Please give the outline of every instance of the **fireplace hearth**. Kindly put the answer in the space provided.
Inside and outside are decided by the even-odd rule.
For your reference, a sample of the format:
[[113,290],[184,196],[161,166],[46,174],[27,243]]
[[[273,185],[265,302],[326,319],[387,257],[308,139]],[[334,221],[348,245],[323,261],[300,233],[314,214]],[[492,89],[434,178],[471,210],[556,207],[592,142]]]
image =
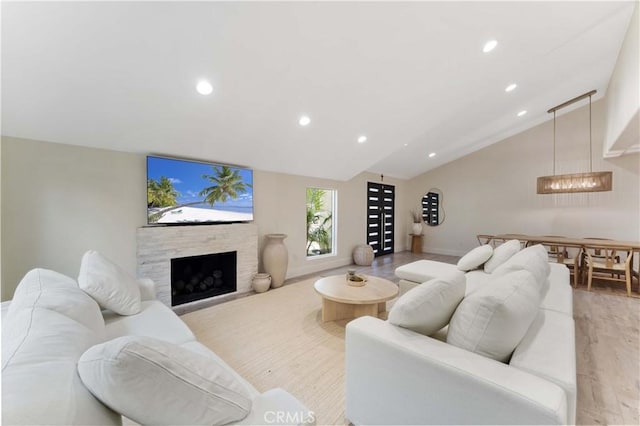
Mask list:
[[237,257],[237,252],[231,252],[217,253],[171,259],[171,305],[175,306],[228,293],[234,293],[237,289],[236,271]]
[[[149,278],[156,283],[156,298],[176,312],[182,314],[208,305],[211,299],[191,302],[176,306],[172,306],[171,269],[171,259],[204,255],[212,253],[223,253],[236,251],[237,255],[236,274],[236,293],[241,294],[251,291],[251,282],[253,277],[258,271],[258,239],[257,226],[253,223],[201,225],[187,226],[150,226],[138,228],[137,233],[137,276]],[[224,298],[229,295],[213,296],[213,298]]]

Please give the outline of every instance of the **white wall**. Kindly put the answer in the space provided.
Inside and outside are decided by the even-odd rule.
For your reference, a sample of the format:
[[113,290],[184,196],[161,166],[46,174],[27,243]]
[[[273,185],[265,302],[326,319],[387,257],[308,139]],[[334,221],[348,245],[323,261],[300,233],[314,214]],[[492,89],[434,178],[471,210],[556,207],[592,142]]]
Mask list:
[[[29,269],[36,267],[50,268],[73,277],[77,276],[81,256],[88,249],[97,249],[132,273],[136,274],[136,229],[146,224],[146,195],[145,156],[141,155],[20,139],[2,137],[2,185],[2,300],[10,299],[18,282]],[[365,242],[366,184],[368,180],[379,182],[379,175],[362,174],[347,182],[320,179],[266,172],[255,170],[254,175],[255,220],[259,230],[259,247],[261,253],[265,233],[284,233],[290,236],[284,241],[289,250],[289,278],[351,263],[351,251],[354,246]],[[306,187],[321,187],[338,190],[337,255],[309,260],[305,257],[306,241]],[[396,250],[403,250],[407,243],[406,236],[408,229],[404,195],[404,181],[384,180],[388,183],[396,184],[398,213],[396,221]]]
[[[380,176],[368,173],[363,173],[348,181],[338,181],[266,172],[254,171],[255,220],[258,225],[261,251],[264,243],[264,235],[271,233],[284,233],[289,236],[285,241],[289,251],[289,262],[288,277],[292,277],[307,274],[324,269],[346,265],[352,262],[351,255],[354,245],[366,243],[366,194],[368,181],[379,182]],[[307,187],[314,187],[338,190],[338,210],[337,221],[333,223],[337,228],[337,251],[335,256],[306,258],[306,191]],[[402,251],[407,244],[408,226],[408,215],[405,208],[404,181],[385,178],[385,183],[396,185],[396,232],[395,251]],[[262,271],[262,263],[258,266]]]
[[76,278],[82,254],[89,249],[99,250],[129,271],[136,271],[136,247],[135,230],[145,223],[146,178],[144,157],[125,153],[3,137],[2,150],[2,275],[2,301],[11,298],[15,287],[24,274],[33,267],[50,268]]
[[[433,186],[442,189],[446,220],[438,227],[425,227],[424,250],[434,252],[459,255],[476,245],[475,235],[479,233],[523,233],[605,237],[629,240],[640,240],[638,220],[640,212],[640,156],[634,155],[608,159],[600,158],[604,136],[604,101],[593,103],[594,170],[613,170],[614,191],[589,194],[536,195],[535,177],[552,174],[552,123],[548,122],[408,181],[385,178],[385,182],[396,186],[396,252],[408,248],[410,227],[409,210],[418,206],[424,193]],[[82,252],[91,248],[100,250],[134,275],[136,260],[135,229],[146,224],[145,183],[145,157],[141,155],[3,137],[1,149],[2,300],[8,299],[24,273],[36,266],[49,268],[76,277]],[[254,175],[255,199],[255,221],[258,226],[260,251],[267,233],[284,233],[289,236],[285,241],[289,251],[289,278],[351,263],[351,248],[365,242],[366,181],[379,182],[379,175],[363,173],[346,182],[266,172],[256,170]],[[305,255],[305,200],[307,187],[322,187],[338,190],[337,253],[332,257],[307,259]],[[579,172],[588,169],[588,117],[586,108],[581,108],[558,118],[557,173]]]
[[[411,202],[420,199],[429,188],[436,187],[442,189],[446,219],[441,226],[425,228],[424,251],[460,255],[477,245],[476,234],[518,233],[544,235],[561,235],[575,237],[603,237],[626,240],[640,240],[640,158],[637,154],[603,160],[601,155],[604,133],[604,101],[593,103],[593,171],[613,170],[613,192],[543,195],[536,194],[536,177],[552,174],[552,159],[553,123],[550,121],[419,176],[411,180],[407,189],[407,199]],[[588,105],[559,117],[557,121],[557,174],[573,173],[589,171]]]
[[621,155],[634,144],[636,152],[640,147],[639,135],[640,127],[640,120],[639,116],[640,106],[640,5],[636,4],[625,38],[620,50],[607,90],[606,99],[607,119],[604,152],[606,156]]

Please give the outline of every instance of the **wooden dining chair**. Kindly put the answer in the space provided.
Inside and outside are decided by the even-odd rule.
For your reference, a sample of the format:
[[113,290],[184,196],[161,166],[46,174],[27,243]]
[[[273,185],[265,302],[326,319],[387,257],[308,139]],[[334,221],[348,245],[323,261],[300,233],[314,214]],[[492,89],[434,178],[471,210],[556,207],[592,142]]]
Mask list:
[[[581,277],[581,272],[582,272],[580,259],[582,254],[582,249],[571,249],[578,252],[574,254],[572,254],[566,246],[558,245],[542,241],[534,244],[540,244],[546,248],[550,262],[554,262],[564,264],[569,270],[573,277],[574,288],[576,288]],[[565,238],[565,237],[553,235],[555,236],[544,236],[541,238]]]
[[[584,248],[584,267],[586,271],[587,285],[587,290],[591,289],[592,282],[594,278],[610,281],[625,282],[627,295],[629,298],[631,295],[631,288],[633,276],[631,268],[633,260],[633,249],[624,247],[609,247],[599,246],[595,245]],[[624,262],[619,261],[624,257]],[[583,285],[585,277],[583,273]]]
[[[598,249],[594,250],[593,249],[592,255],[594,258],[603,259],[605,258],[605,255],[603,255],[602,250]],[[588,240],[594,240],[596,245],[598,241],[612,241],[612,240],[608,238],[592,237],[586,237],[583,239]],[[621,262],[620,255],[616,255],[613,260],[617,263]],[[582,254],[583,258],[581,261],[584,263],[584,257],[585,257],[584,253]],[[618,274],[618,278],[620,278],[620,274]],[[612,278],[614,274],[612,271]]]
[[496,247],[510,240],[517,239],[520,241],[521,250],[527,246],[527,235],[524,234],[508,233],[504,236],[506,237],[494,236],[491,241],[491,242],[494,247]]
[[[583,238],[586,240],[594,240],[596,245],[598,241],[612,241],[614,240],[608,238],[588,237]],[[596,251],[593,253],[593,257],[604,258],[604,256],[601,252],[601,250],[594,250]],[[613,259],[618,263],[620,263],[620,256],[617,256]]]
[[481,245],[487,245],[485,244],[494,245],[493,240],[494,236],[493,235],[483,234],[478,234],[477,237],[478,243]]

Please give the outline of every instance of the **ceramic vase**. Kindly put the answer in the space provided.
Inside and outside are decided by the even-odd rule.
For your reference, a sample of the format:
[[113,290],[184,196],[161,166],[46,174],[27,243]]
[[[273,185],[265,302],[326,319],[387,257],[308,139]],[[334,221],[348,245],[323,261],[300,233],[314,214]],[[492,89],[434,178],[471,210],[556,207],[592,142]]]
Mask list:
[[271,284],[271,276],[267,273],[257,273],[254,277],[252,283],[253,288],[256,293],[266,292],[269,288]]
[[271,275],[271,287],[276,288],[283,285],[286,275],[288,264],[288,250],[284,243],[284,239],[288,236],[284,234],[265,234],[266,243],[263,252],[263,262],[265,271]]
[[353,253],[353,259],[355,264],[357,265],[370,266],[374,259],[374,252],[372,247],[368,245],[359,245],[354,248]]
[[413,231],[413,235],[421,235],[422,233],[422,223],[413,223],[412,226]]

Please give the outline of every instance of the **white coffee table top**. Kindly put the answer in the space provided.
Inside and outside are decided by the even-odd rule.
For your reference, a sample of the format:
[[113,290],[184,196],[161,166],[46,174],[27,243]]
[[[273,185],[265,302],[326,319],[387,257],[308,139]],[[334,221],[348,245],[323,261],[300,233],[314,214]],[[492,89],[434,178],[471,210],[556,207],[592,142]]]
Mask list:
[[358,287],[348,285],[345,275],[338,275],[322,278],[316,281],[314,285],[316,291],[324,298],[337,302],[351,304],[371,304],[384,302],[397,296],[399,290],[398,285],[388,280],[382,278],[371,276],[366,276],[367,281],[364,286]]

